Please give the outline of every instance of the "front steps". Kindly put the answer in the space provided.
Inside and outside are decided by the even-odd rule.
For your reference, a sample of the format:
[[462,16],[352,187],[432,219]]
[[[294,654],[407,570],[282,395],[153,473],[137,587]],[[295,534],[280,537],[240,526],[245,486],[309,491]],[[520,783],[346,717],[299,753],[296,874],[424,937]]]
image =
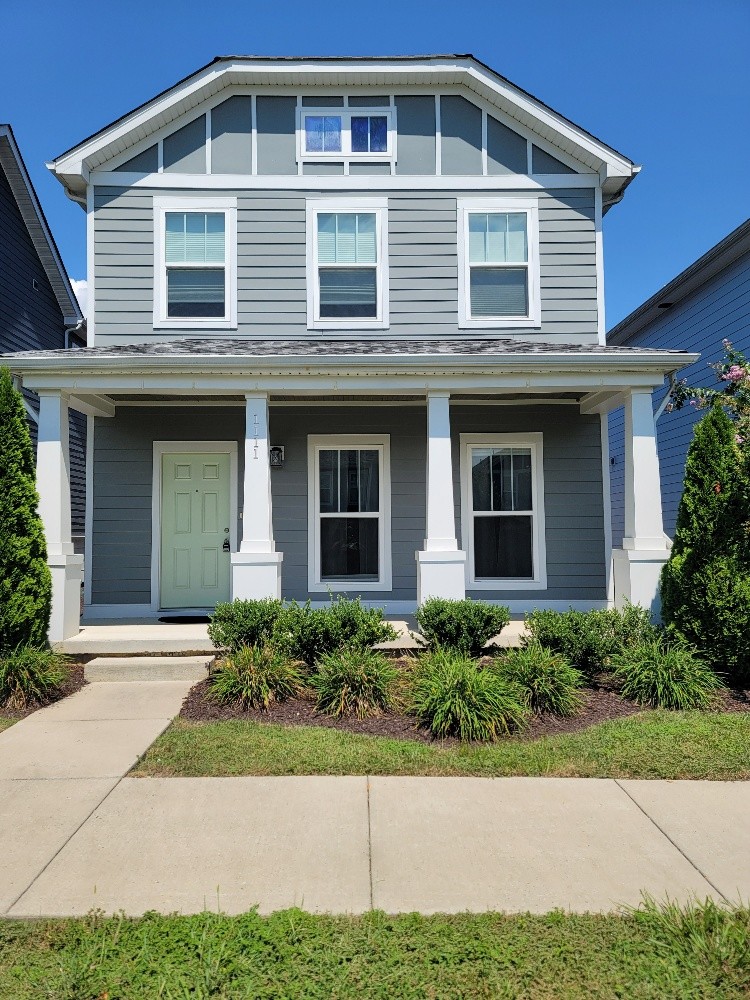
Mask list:
[[131,682],[154,681],[187,681],[196,683],[206,678],[213,656],[130,656],[123,657],[108,656],[91,659],[84,667],[84,677],[87,682]]

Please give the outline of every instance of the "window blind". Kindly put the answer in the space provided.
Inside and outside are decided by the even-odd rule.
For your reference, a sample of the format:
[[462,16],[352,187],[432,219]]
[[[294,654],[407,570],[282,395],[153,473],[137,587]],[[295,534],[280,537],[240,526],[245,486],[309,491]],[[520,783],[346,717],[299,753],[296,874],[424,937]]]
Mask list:
[[470,274],[471,313],[472,317],[523,316],[528,315],[528,277],[526,268],[479,268],[473,267]]
[[376,226],[375,213],[318,213],[318,261],[320,265],[335,264],[377,264]]
[[469,263],[525,263],[527,259],[527,218],[525,213],[469,213]]
[[185,212],[167,212],[166,216],[165,237],[165,260],[167,264],[225,264],[225,218],[223,213]]

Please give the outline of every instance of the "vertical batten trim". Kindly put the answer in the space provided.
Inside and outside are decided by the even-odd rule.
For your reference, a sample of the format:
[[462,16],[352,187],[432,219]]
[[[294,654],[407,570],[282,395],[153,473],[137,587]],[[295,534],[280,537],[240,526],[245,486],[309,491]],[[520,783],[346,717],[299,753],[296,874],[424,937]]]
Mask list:
[[526,142],[527,144],[527,174],[532,177],[533,169],[533,146],[531,140],[527,138]]
[[435,159],[436,175],[442,175],[442,145],[441,122],[441,99],[439,94],[435,94]]
[[257,175],[258,170],[257,167],[257,96],[254,92],[251,96],[251,175]]
[[488,123],[488,117],[486,109],[483,108],[481,112],[481,125],[482,163],[482,175],[485,176],[488,174],[488,156],[487,145]]
[[212,112],[210,108],[206,112],[205,116],[206,122],[206,173],[211,175],[212,171]]
[[602,224],[602,188],[598,185],[595,189],[595,249],[596,271],[597,312],[598,330],[598,341],[600,345],[606,345],[606,327],[604,281],[603,239]]
[[164,169],[163,160],[163,140],[159,139],[157,143],[157,173],[162,174]]

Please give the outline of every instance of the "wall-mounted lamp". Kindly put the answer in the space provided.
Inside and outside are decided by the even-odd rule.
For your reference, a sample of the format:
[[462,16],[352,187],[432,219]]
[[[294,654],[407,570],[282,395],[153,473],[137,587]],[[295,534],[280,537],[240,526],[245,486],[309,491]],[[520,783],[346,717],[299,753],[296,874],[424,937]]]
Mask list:
[[278,469],[283,467],[284,459],[284,446],[272,446],[270,449],[270,467],[273,469]]

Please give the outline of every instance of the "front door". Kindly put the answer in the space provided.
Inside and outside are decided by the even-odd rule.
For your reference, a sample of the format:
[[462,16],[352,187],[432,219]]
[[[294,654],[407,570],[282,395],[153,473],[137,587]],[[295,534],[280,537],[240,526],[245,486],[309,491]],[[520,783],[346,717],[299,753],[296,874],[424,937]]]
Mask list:
[[160,602],[162,608],[210,608],[220,601],[228,601],[230,592],[230,455],[226,453],[181,453],[162,455],[161,546]]

